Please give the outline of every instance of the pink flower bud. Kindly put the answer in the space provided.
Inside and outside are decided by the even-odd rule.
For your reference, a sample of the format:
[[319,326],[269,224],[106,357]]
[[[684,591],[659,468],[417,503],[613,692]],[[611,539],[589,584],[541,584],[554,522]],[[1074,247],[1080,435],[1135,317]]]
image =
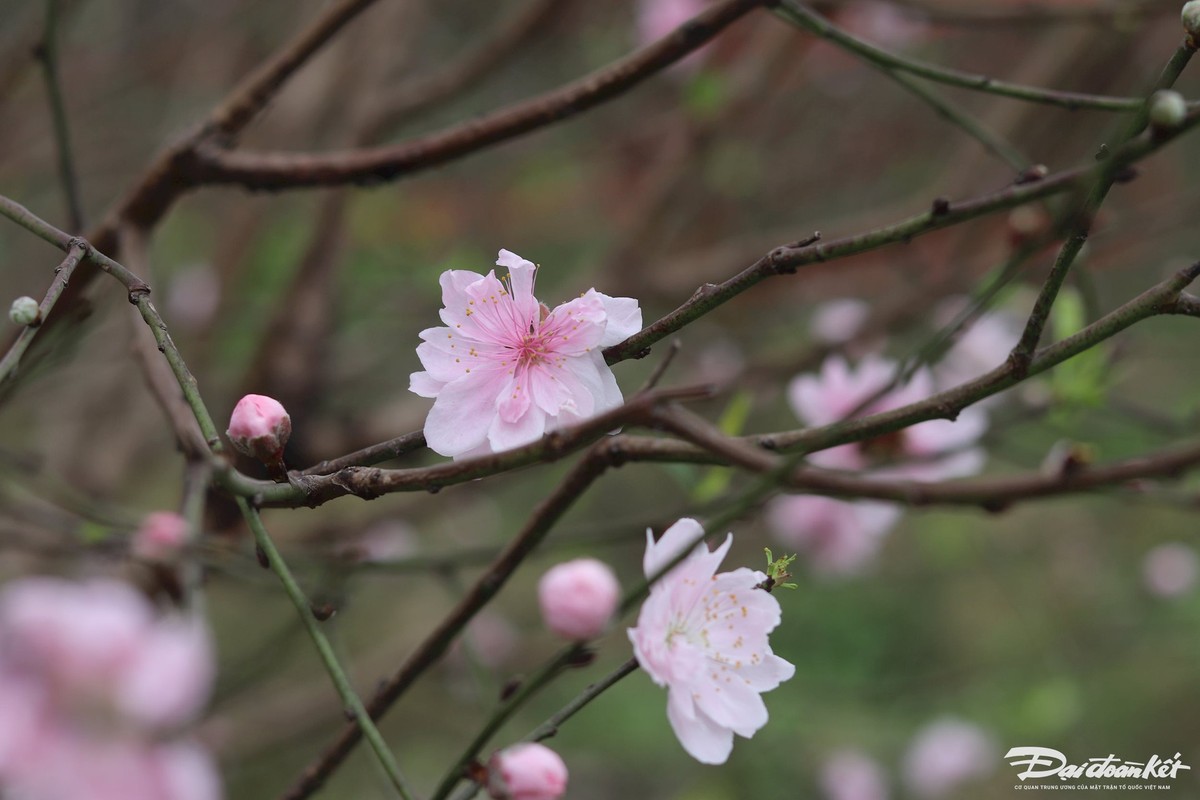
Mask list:
[[557,565],[544,574],[538,585],[538,596],[544,622],[551,631],[569,640],[585,640],[599,635],[606,627],[617,605],[619,592],[619,584],[611,569],[601,562],[593,559],[579,559]]
[[493,755],[488,764],[488,793],[497,800],[554,800],[562,796],[566,789],[568,774],[565,764],[555,752],[539,743],[523,743],[512,746]]
[[238,451],[269,465],[280,464],[284,447],[291,433],[291,423],[290,418],[283,406],[272,398],[261,395],[250,394],[243,397],[234,408],[227,433],[228,438]]
[[134,557],[149,561],[170,561],[182,550],[189,537],[189,523],[181,516],[173,512],[155,512],[147,515],[133,537],[131,547]]

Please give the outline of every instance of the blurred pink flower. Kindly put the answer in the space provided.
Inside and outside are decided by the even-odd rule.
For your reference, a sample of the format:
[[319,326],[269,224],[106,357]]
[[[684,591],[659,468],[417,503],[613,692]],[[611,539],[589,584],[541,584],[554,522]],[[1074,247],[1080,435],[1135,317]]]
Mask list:
[[641,312],[635,299],[610,297],[592,290],[549,311],[533,295],[536,265],[506,250],[501,250],[496,264],[509,268],[508,285],[496,278],[494,270],[483,276],[470,271],[450,270],[441,275],[444,307],[440,313],[447,326],[423,330],[417,352],[425,371],[410,375],[410,390],[423,397],[437,398],[426,420],[424,432],[430,448],[443,455],[461,457],[505,450],[535,441],[549,430],[594,416],[621,404],[622,394],[600,348],[616,344],[641,329]]
[[848,502],[819,496],[803,495],[784,495],[772,500],[766,510],[766,521],[775,539],[803,556],[814,572],[831,577],[851,576],[864,572],[874,561],[886,536],[903,513],[893,504],[866,501]]
[[386,519],[372,524],[354,538],[343,542],[335,549],[338,556],[344,559],[360,563],[386,563],[398,561],[414,555],[419,551],[419,543],[413,528],[402,520]]
[[498,752],[491,757],[488,766],[489,777],[487,789],[491,797],[500,800],[555,800],[563,795],[566,789],[568,777],[567,769],[561,758],[552,750],[538,743],[520,743]]
[[871,307],[864,301],[853,298],[843,298],[827,301],[818,307],[809,323],[810,331],[816,339],[829,344],[840,344],[848,341],[858,334],[869,317]]
[[149,602],[129,586],[112,580],[79,584],[52,578],[28,578],[9,584],[0,594],[0,784],[29,800],[213,800],[221,796],[219,776],[205,753],[190,744],[166,738],[197,714],[211,690],[214,668],[209,635],[197,621],[158,617]]
[[513,655],[520,640],[518,632],[507,618],[486,608],[474,617],[467,628],[465,636],[479,661],[488,667],[495,668],[503,666]]
[[[821,467],[854,471],[872,470],[877,474],[927,481],[966,476],[981,471],[986,458],[982,449],[972,446],[987,429],[987,414],[980,409],[972,407],[963,410],[955,421],[941,419],[923,422],[890,434],[813,453],[808,457],[811,462]],[[889,390],[855,415],[856,409],[885,388],[896,374],[897,364],[878,356],[864,357],[853,369],[839,355],[826,359],[818,375],[798,375],[788,386],[788,397],[794,412],[807,424],[813,426],[827,425],[856,416],[885,412],[922,400],[934,393],[933,378],[927,369],[918,370],[906,384]]]
[[[933,368],[938,390],[948,389],[974,379],[1003,364],[1019,340],[1023,327],[1023,320],[1007,310],[997,309],[981,315],[960,332],[951,347]],[[939,307],[934,319],[940,327],[946,325],[966,306],[968,299],[964,297],[947,298]],[[997,395],[982,402],[995,401]]]
[[[793,676],[794,666],[771,652],[767,635],[781,622],[780,604],[770,593],[755,588],[766,576],[747,568],[716,574],[733,540],[730,533],[723,544],[712,553],[702,542],[653,586],[641,609],[636,627],[628,631],[638,662],[656,684],[668,687],[668,718],[684,749],[701,763],[724,764],[732,750],[734,733],[748,738],[765,725],[769,715],[760,695]],[[685,517],[669,528],[656,543],[649,530],[643,568],[648,579],[654,576],[704,534],[697,521]]]
[[210,264],[198,263],[183,267],[173,276],[166,293],[165,308],[171,326],[190,331],[200,330],[211,322],[219,307],[221,296],[220,277]]
[[186,544],[190,534],[190,526],[186,519],[174,512],[161,511],[151,513],[146,516],[132,538],[131,549],[134,556],[141,559],[151,561],[170,561],[178,555]]
[[606,628],[619,600],[619,584],[611,569],[596,559],[577,559],[554,566],[543,575],[538,585],[538,597],[543,619],[548,629],[565,639],[582,641],[599,636]]
[[998,754],[993,740],[982,728],[962,720],[947,718],[933,722],[917,733],[904,757],[903,770],[906,784],[916,796],[933,800],[947,796],[964,784],[989,775],[996,767]]
[[929,26],[919,11],[907,8],[900,8],[891,3],[865,0],[850,5],[838,13],[836,20],[838,24],[853,34],[881,46],[892,49],[903,49],[926,38],[929,33]]
[[1195,588],[1200,567],[1200,561],[1194,548],[1185,544],[1176,542],[1159,545],[1147,552],[1142,564],[1143,583],[1148,591],[1159,597],[1176,597],[1190,592]]
[[821,766],[819,781],[826,800],[887,800],[889,795],[886,776],[883,770],[875,760],[858,750],[842,750],[831,755]]
[[241,398],[234,408],[226,434],[230,441],[239,452],[270,465],[281,462],[284,448],[291,434],[291,420],[285,409],[277,400],[264,395],[248,394]]
[[664,38],[690,19],[702,12],[705,7],[705,0],[638,0],[636,7],[636,19],[638,42],[644,46]]

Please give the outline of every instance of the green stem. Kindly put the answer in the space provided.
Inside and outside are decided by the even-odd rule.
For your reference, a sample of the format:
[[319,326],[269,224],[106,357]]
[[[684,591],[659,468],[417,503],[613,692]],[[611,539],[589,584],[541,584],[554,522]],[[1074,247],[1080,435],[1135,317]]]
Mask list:
[[59,0],[46,0],[45,26],[42,40],[37,52],[43,68],[47,94],[51,112],[59,169],[67,206],[70,229],[75,232],[82,232],[85,226],[77,175],[72,154],[68,124],[58,68],[58,54],[57,37]]
[[1052,105],[1074,110],[1083,109],[1118,112],[1137,111],[1143,104],[1142,98],[1125,98],[1043,89],[997,80],[991,77],[942,67],[926,62],[892,53],[858,38],[831,23],[796,0],[782,0],[774,10],[782,18],[840,46],[881,67],[898,69],[939,83],[1037,103]]
[[254,536],[256,543],[266,555],[269,564],[279,579],[301,618],[347,711],[352,714],[381,766],[399,795],[406,800],[412,800],[413,795],[403,778],[392,754],[352,686],[319,622],[312,613],[310,603],[271,539],[258,513],[245,498],[237,497],[237,503]]
[[[1125,165],[1113,155],[1109,155],[1095,170],[1093,182],[1080,202],[1069,205],[1059,216],[1057,228],[1065,224],[1066,240],[1059,250],[1049,273],[1038,294],[1032,311],[1012,356],[1019,369],[1027,366],[1037,347],[1054,304],[1071,267],[1087,240],[1094,218]],[[1189,37],[1172,55],[1150,93],[1172,87],[1194,54],[1195,48]],[[1145,99],[1122,127],[1115,140],[1116,147],[1123,147],[1144,130],[1148,120],[1149,99]]]

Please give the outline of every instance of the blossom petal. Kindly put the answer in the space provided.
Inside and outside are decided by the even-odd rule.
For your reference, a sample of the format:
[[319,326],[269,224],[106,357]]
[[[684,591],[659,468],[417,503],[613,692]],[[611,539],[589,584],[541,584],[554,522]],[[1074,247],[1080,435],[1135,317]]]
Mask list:
[[668,719],[680,743],[689,754],[699,762],[707,764],[722,764],[727,760],[732,750],[733,742],[733,732],[716,724],[702,712],[698,711],[693,719],[683,718],[675,704],[668,703]]
[[506,372],[501,369],[479,369],[444,386],[426,418],[424,431],[429,447],[441,455],[458,456],[474,449],[486,441],[488,432],[496,413],[495,404],[508,379]]
[[436,398],[447,383],[435,379],[426,371],[411,373],[410,380],[409,390],[419,396],[427,398]]
[[535,264],[506,249],[501,249],[498,254],[496,265],[508,268],[512,300],[518,313],[518,319],[526,330],[539,317],[539,304],[534,295],[534,281],[537,269]]
[[541,437],[545,430],[546,417],[540,408],[530,404],[520,416],[513,420],[506,420],[500,413],[495,416],[487,433],[487,439],[496,453],[525,445],[535,441]]
[[467,306],[466,288],[472,284],[484,278],[482,274],[464,270],[447,270],[440,276],[439,281],[442,291],[442,301],[443,307],[439,313],[442,320],[452,328],[467,321],[464,312]]
[[572,356],[582,355],[599,346],[605,334],[606,318],[604,306],[597,295],[589,294],[564,303],[553,309],[539,327],[539,332],[546,337],[547,345],[554,354]]
[[593,289],[587,294],[595,294],[603,304],[607,319],[607,323],[604,335],[600,342],[600,347],[607,347],[621,342],[640,331],[642,327],[642,312],[636,299],[627,297],[614,297],[598,292]]

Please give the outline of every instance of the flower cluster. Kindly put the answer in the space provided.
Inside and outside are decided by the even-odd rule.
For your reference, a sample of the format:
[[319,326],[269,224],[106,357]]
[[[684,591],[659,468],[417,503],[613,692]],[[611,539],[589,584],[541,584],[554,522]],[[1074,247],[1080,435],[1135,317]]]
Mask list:
[[197,621],[159,617],[147,599],[125,584],[107,580],[81,584],[50,578],[27,578],[8,585],[0,595],[0,784],[12,796],[40,800],[215,800],[221,796],[219,775],[207,754],[196,744],[175,735],[178,728],[192,719],[206,701],[213,681],[214,663],[207,631]]
[[620,405],[624,398],[600,349],[622,341],[641,329],[641,310],[633,298],[614,298],[592,290],[551,310],[533,296],[536,265],[506,250],[501,250],[496,263],[508,269],[507,284],[496,277],[494,270],[485,275],[463,270],[450,270],[441,275],[443,308],[440,313],[444,326],[422,330],[417,353],[425,369],[410,376],[410,391],[435,400],[423,428],[428,446],[440,454],[459,458],[506,450],[535,441],[548,431],[591,417]]

